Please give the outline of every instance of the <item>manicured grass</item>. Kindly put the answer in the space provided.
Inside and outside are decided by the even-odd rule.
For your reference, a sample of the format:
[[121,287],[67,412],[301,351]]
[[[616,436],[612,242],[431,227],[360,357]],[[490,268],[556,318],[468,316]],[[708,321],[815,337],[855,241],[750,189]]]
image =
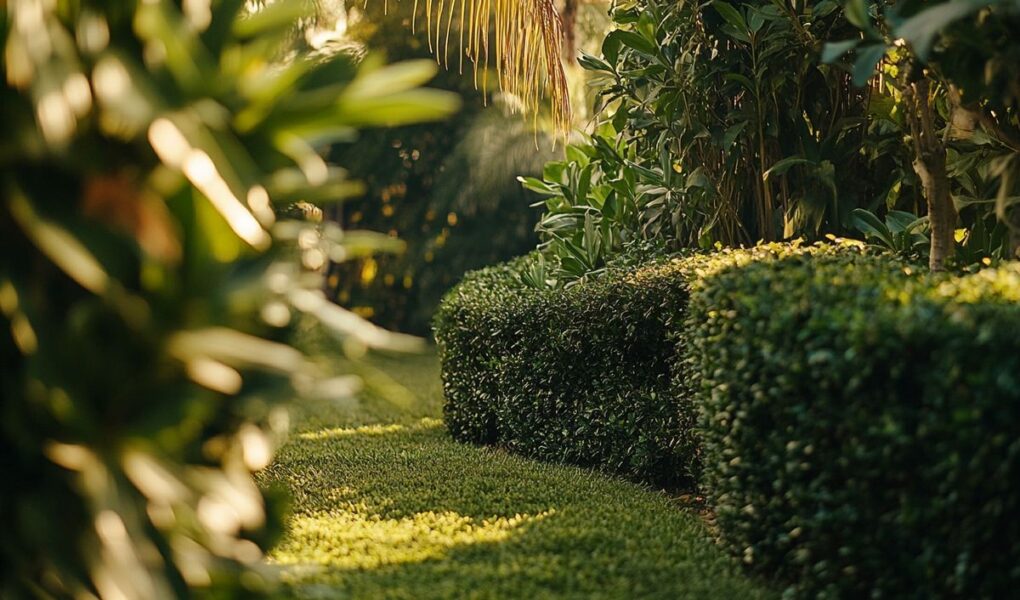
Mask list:
[[294,508],[285,539],[271,555],[287,583],[285,595],[302,598],[352,597],[357,598],[709,598],[732,599],[773,597],[763,586],[743,575],[739,567],[713,544],[701,519],[666,496],[614,478],[576,468],[538,463],[499,451],[458,444],[449,438],[440,420],[442,399],[435,356],[385,362],[384,369],[414,393],[417,402],[400,411],[370,393],[357,407],[302,406],[292,438],[262,477],[264,483],[281,482],[293,490]]

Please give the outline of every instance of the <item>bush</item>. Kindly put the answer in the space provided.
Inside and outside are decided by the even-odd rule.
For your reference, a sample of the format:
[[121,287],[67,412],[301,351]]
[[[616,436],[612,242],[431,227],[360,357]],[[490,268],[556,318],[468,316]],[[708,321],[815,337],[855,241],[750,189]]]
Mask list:
[[695,456],[691,430],[694,415],[688,405],[672,400],[669,394],[672,366],[671,315],[680,314],[686,301],[686,285],[669,267],[641,272],[622,269],[566,289],[536,289],[525,286],[520,278],[536,259],[536,255],[474,273],[447,295],[437,315],[435,326],[443,368],[447,424],[456,439],[498,445],[536,458],[602,468],[638,478],[669,484],[690,475]]
[[591,276],[567,288],[534,288],[523,283],[540,258],[536,255],[473,273],[446,297],[434,322],[443,366],[447,424],[456,439],[477,443],[498,444],[536,458],[600,467],[636,478],[667,484],[690,482],[697,460],[691,394],[673,389],[671,381],[685,381],[676,358],[675,339],[686,311],[689,281],[726,266],[799,253],[823,254],[844,251],[834,246],[772,245],[746,250],[731,250],[641,263],[624,254],[602,276]]
[[1007,598],[1020,579],[1020,527],[1015,517],[1020,508],[1020,340],[1020,267],[1015,265],[962,277],[933,278],[886,259],[862,256],[811,257],[802,253],[774,261],[755,261],[738,269],[724,269],[697,284],[687,316],[681,389],[697,389],[705,479],[725,542],[758,572],[790,581],[790,595],[807,598],[906,597]]

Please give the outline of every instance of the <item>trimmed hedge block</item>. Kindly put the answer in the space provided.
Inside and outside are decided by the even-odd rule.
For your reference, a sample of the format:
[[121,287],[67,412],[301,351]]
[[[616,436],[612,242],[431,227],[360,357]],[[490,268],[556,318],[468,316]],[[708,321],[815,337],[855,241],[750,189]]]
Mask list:
[[512,263],[474,273],[447,296],[436,318],[436,336],[442,361],[447,425],[457,440],[499,445],[534,458],[599,468],[667,485],[690,477],[696,455],[692,432],[694,414],[690,405],[670,396],[673,356],[672,319],[687,301],[684,280],[666,273],[654,276],[617,270],[599,279],[564,289],[535,290],[521,284],[519,274],[530,257]]
[[443,368],[446,423],[456,440],[498,445],[535,458],[601,468],[641,480],[668,485],[691,482],[697,469],[698,451],[694,430],[695,414],[691,393],[676,393],[672,383],[679,378],[675,336],[686,313],[690,282],[722,268],[797,254],[828,254],[848,252],[847,247],[773,244],[748,250],[732,250],[654,261],[648,265],[611,267],[606,275],[565,288],[535,289],[522,284],[521,276],[535,256],[472,273],[446,297],[436,317],[435,332]]
[[1020,265],[958,278],[924,276],[886,258],[794,256],[720,271],[696,286],[688,313],[683,352],[690,368],[680,373],[679,390],[698,390],[705,479],[725,542],[756,571],[790,582],[789,595],[806,598],[1008,598],[1020,583],[1020,351]]

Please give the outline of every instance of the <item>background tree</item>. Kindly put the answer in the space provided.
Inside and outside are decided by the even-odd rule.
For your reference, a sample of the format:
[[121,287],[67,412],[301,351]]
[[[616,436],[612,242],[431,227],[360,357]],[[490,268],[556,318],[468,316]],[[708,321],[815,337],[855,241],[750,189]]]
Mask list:
[[[1020,52],[1015,33],[1020,25],[1020,10],[1013,1],[974,2],[962,0],[878,3],[852,0],[846,4],[846,15],[861,31],[860,38],[828,45],[826,55],[830,61],[850,50],[855,50],[854,72],[857,83],[863,85],[875,75],[895,88],[888,90],[892,101],[902,106],[907,123],[905,140],[914,152],[913,166],[924,188],[932,234],[929,257],[931,270],[943,270],[954,254],[958,209],[974,204],[994,207],[994,213],[1012,232],[1005,244],[1005,256],[1017,257],[1016,221],[1018,152],[1020,148],[1016,102],[1020,99],[1020,72],[1015,61]],[[955,158],[964,156],[974,165],[980,163],[983,177],[996,180],[999,188],[992,198],[975,198],[973,181],[954,186],[953,175],[966,172]],[[899,75],[885,79],[891,65]]]

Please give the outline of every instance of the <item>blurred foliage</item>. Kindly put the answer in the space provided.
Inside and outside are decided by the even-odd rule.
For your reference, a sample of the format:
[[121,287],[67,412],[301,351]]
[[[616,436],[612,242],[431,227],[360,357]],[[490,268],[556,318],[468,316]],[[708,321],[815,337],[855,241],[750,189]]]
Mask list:
[[241,0],[115,2],[10,0],[0,7],[0,42],[4,47],[0,155],[0,412],[0,597],[170,598],[202,591],[211,596],[249,596],[267,585],[254,567],[279,529],[280,502],[258,489],[250,473],[270,462],[276,433],[287,425],[277,402],[298,395],[333,398],[350,393],[356,382],[323,374],[309,357],[285,344],[294,318],[314,318],[356,352],[375,347],[409,348],[412,341],[382,331],[327,301],[321,291],[323,263],[394,245],[386,236],[348,232],[307,220],[322,214],[309,203],[338,201],[361,190],[320,158],[316,146],[354,136],[354,127],[415,122],[445,116],[458,104],[454,95],[418,87],[435,75],[435,64],[421,61],[384,68],[369,60],[359,68],[344,55],[310,57],[288,53],[295,23],[307,15],[307,2],[276,2],[252,13]]
[[[443,293],[467,271],[525,253],[534,247],[537,211],[529,207],[536,197],[520,189],[513,178],[520,173],[538,173],[544,161],[552,157],[550,138],[508,112],[506,96],[490,96],[476,89],[475,78],[467,65],[462,75],[455,64],[438,76],[434,85],[456,92],[463,98],[463,109],[455,118],[439,126],[420,125],[370,132],[354,143],[334,146],[332,157],[368,186],[364,197],[346,203],[330,214],[343,225],[387,232],[407,243],[406,251],[396,256],[377,257],[332,267],[329,287],[336,300],[387,327],[420,334],[428,333],[431,316]],[[409,34],[413,3],[390,4],[386,15],[381,1],[353,11],[348,36],[369,48],[383,50],[393,59],[431,57],[425,30]]]

